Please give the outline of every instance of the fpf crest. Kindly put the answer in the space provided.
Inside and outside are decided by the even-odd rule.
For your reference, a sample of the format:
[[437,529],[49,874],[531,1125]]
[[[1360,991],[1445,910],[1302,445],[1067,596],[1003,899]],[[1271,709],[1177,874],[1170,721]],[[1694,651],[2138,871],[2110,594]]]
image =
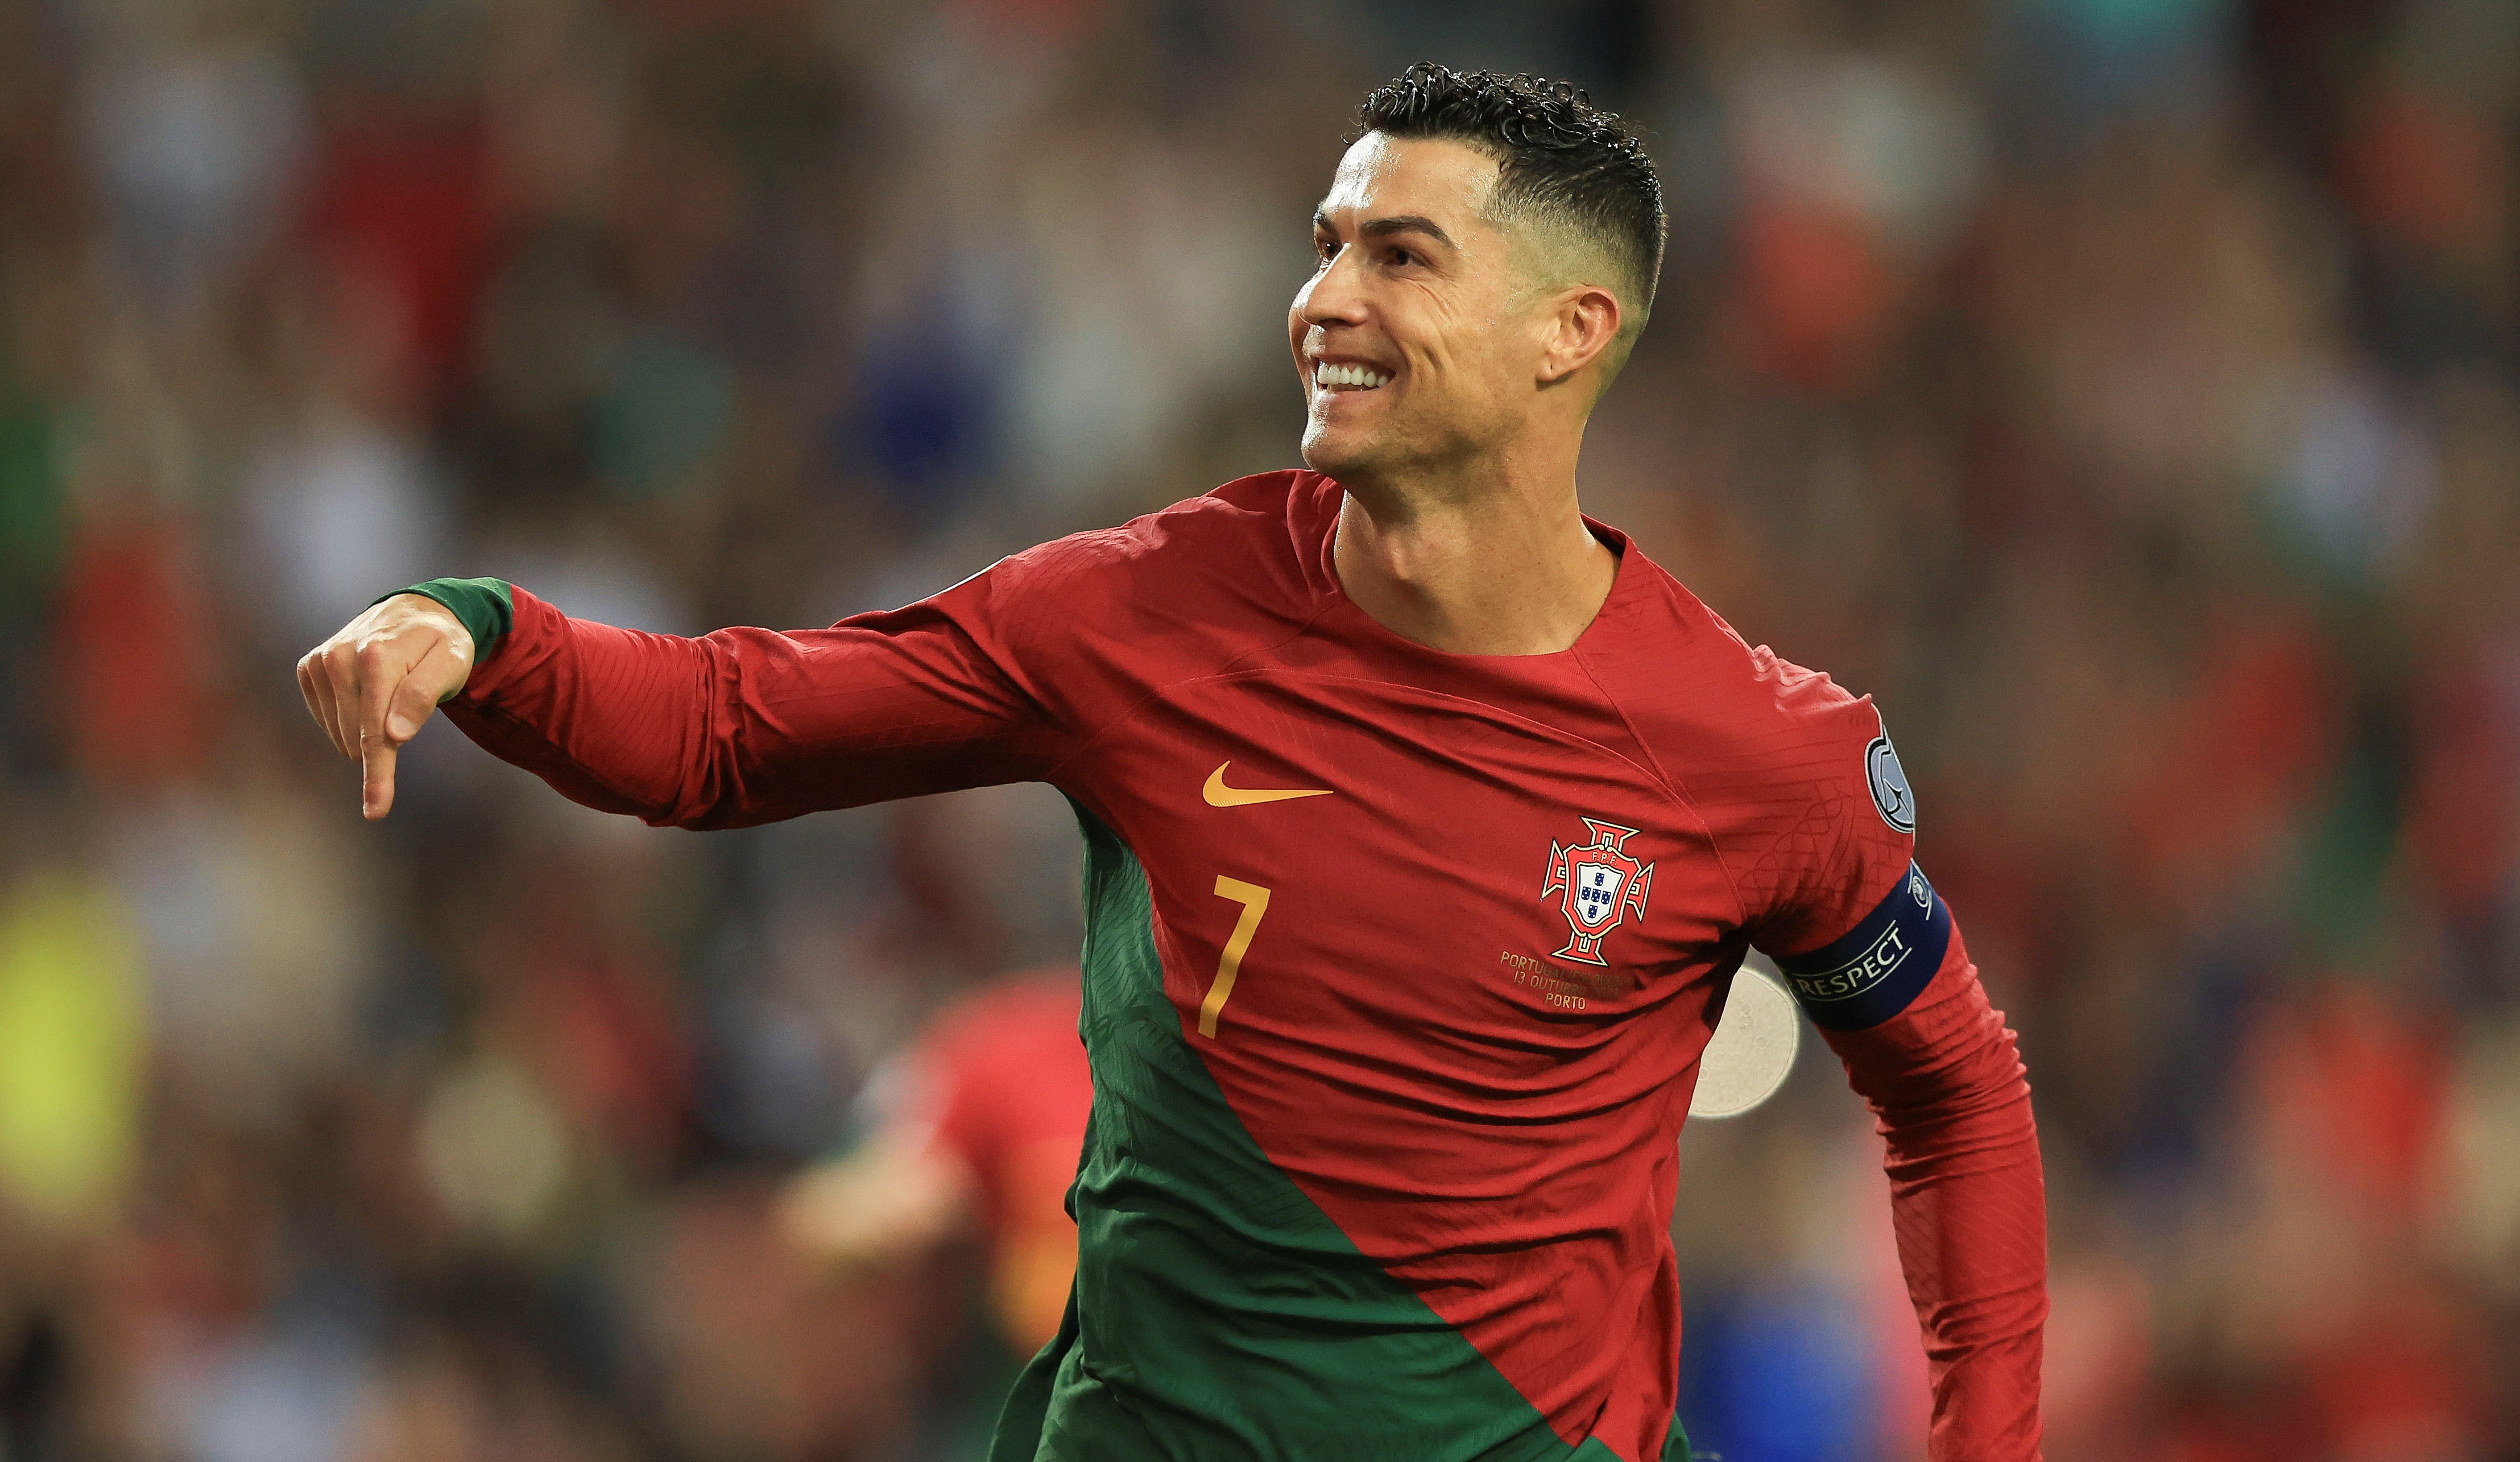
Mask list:
[[1543,899],[1562,894],[1561,904],[1571,930],[1570,940],[1555,956],[1599,965],[1608,964],[1598,951],[1604,937],[1619,926],[1630,910],[1642,919],[1654,867],[1625,854],[1622,845],[1637,831],[1587,817],[1582,820],[1596,837],[1588,845],[1562,846],[1552,840]]

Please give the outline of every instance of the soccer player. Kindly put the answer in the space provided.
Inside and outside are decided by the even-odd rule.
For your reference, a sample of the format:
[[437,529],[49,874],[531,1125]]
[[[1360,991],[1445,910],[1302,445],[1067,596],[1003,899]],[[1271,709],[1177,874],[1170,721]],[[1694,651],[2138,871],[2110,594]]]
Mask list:
[[1090,1126],[1072,1189],[1080,1260],[1066,1317],[1007,1402],[996,1459],[1607,1459],[1687,1455],[1673,1417],[1681,1320],[1669,1223],[1695,1065],[1747,947],[1775,955],[1885,1134],[1897,1241],[1931,1363],[1935,1459],[2034,1458],[2045,1277],[2043,1178],[2023,1071],[1942,902],[1911,857],[1916,809],[1874,707],[1741,639],[1616,530],[1579,513],[1575,472],[1585,422],[1646,322],[1666,228],[1656,176],[1634,134],[1562,84],[1420,67],[1372,93],[1313,222],[1319,264],[1289,310],[1289,342],[1308,403],[1301,470],[1246,478],[1135,522],[1035,547],[920,604],[795,634],[738,628],[687,640],[577,621],[505,582],[440,579],[381,601],[300,662],[309,708],[363,769],[368,816],[391,806],[394,754],[439,703],[474,741],[584,803],[684,828],[729,827],[978,784],[1046,780],[1074,802],[1087,847],[1082,1029],[1096,1083]]

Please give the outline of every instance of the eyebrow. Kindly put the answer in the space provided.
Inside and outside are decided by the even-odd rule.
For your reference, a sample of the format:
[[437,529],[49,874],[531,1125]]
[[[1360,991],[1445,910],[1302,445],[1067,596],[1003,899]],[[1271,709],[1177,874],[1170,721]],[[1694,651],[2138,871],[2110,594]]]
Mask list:
[[[1421,234],[1449,249],[1459,248],[1441,226],[1425,215],[1410,214],[1375,218],[1363,223],[1358,231],[1362,238],[1381,238],[1404,233]],[[1317,207],[1312,220],[1317,230],[1332,231],[1328,215]]]

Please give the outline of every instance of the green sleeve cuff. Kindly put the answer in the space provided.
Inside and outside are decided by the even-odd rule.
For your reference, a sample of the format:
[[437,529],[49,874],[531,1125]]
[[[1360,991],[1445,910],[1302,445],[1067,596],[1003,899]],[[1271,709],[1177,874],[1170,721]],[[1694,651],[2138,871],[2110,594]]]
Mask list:
[[513,585],[503,579],[485,578],[438,578],[415,584],[381,597],[377,603],[403,593],[419,594],[441,604],[458,617],[473,640],[475,666],[489,661],[514,624]]

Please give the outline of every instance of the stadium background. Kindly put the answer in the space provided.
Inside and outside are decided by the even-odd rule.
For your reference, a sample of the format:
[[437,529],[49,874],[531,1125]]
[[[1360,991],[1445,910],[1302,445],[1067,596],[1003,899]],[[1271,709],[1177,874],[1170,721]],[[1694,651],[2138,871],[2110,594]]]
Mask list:
[[[1882,699],[1920,794],[1922,845],[2032,1063],[2053,1203],[2050,1458],[2421,1462],[2520,1458],[2520,12],[2503,0],[1763,0],[1330,4],[1328,0],[0,0],[0,1457],[261,1462],[960,1457],[1004,1363],[973,1339],[968,1252],[833,1285],[805,1277],[763,1219],[777,1178],[844,1136],[850,1098],[929,1011],[993,970],[1073,948],[1073,835],[1055,795],[1022,788],[703,838],[585,815],[432,726],[381,828],[297,705],[292,660],[380,591],[437,572],[510,575],[577,613],[655,628],[815,623],[936,589],[1014,548],[1295,460],[1282,308],[1308,264],[1304,222],[1361,91],[1418,57],[1563,73],[1647,124],[1675,212],[1658,318],[1592,432],[1584,493],[1745,632]],[[1737,1462],[1915,1457],[1922,1367],[1895,1282],[1873,1139],[1832,1064],[1810,1053],[1778,1103],[1684,1140],[1688,1419]]]

